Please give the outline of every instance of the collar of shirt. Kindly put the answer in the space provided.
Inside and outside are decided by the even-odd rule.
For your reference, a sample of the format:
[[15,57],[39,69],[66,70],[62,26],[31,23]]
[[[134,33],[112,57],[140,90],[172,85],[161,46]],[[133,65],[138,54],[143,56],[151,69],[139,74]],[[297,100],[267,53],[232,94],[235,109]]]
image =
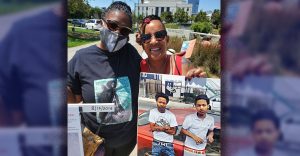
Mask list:
[[205,118],[199,118],[197,115],[197,111],[195,114],[194,112],[193,118],[196,120],[203,121],[207,119],[208,118],[208,114],[206,114]]

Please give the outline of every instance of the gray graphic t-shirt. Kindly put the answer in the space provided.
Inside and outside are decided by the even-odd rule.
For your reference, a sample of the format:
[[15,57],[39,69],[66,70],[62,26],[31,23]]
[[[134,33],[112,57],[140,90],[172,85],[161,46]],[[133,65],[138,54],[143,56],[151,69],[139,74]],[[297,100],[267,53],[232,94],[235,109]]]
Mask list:
[[122,77],[118,78],[111,78],[107,79],[97,80],[94,81],[95,95],[95,99],[96,103],[114,103],[115,111],[113,112],[107,112],[109,113],[103,112],[97,113],[97,122],[100,123],[108,125],[111,124],[117,124],[126,122],[131,121],[132,117],[132,106],[131,89],[128,77]]

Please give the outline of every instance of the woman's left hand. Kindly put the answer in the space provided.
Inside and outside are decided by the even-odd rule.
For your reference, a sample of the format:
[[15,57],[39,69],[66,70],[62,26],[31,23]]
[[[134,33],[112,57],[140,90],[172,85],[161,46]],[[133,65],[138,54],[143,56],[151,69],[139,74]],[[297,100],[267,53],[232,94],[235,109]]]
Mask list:
[[204,68],[200,67],[196,68],[194,68],[189,70],[186,75],[187,80],[188,79],[191,79],[195,77],[199,77],[206,78],[207,76],[206,71],[205,73]]

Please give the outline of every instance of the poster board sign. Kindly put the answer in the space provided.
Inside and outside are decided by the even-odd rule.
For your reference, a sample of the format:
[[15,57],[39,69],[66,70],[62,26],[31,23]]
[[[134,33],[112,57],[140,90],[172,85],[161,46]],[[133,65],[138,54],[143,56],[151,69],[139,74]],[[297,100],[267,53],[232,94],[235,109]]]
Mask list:
[[[152,73],[141,73],[139,89],[138,128],[138,155],[147,155],[151,154],[154,133],[150,129],[150,122],[149,120],[150,116],[155,120],[155,124],[162,126],[170,126],[174,120],[171,120],[167,117],[158,113],[149,115],[157,109],[158,105],[155,99],[155,95],[160,92],[165,93],[169,97],[169,101],[166,105],[166,109],[175,115],[178,126],[176,133],[173,137],[175,142],[182,142],[182,145],[177,145],[180,147],[175,149],[175,155],[183,155],[183,151],[178,150],[183,148],[184,141],[185,136],[180,132],[184,119],[188,115],[196,113],[196,110],[194,106],[195,98],[201,94],[206,94],[210,101],[211,110],[207,111],[209,115],[214,118],[214,126],[218,135],[221,128],[221,89],[221,83],[219,78],[195,78],[188,80],[183,76]],[[206,145],[208,154],[215,155],[220,155],[220,152],[214,152],[220,150],[220,135],[215,136],[216,141],[212,144]],[[169,140],[165,140],[166,143]]]
[[83,104],[68,104],[68,155],[71,156],[84,156],[84,152],[82,138],[82,129],[80,112],[94,112],[98,113],[105,112],[114,112],[115,108],[115,107],[114,103],[87,103]]
[[187,59],[191,57],[193,52],[196,41],[196,39],[192,39],[194,40],[187,41],[183,41],[182,47],[181,48],[181,52],[185,52],[183,51],[187,52],[185,54],[185,58],[187,58]]

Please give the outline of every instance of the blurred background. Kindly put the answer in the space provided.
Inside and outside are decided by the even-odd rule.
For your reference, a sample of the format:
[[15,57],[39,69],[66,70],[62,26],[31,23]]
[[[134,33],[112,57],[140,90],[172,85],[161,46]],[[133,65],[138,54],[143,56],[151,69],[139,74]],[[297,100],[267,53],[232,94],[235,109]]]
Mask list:
[[[300,140],[296,132],[300,130],[299,102],[300,98],[299,80],[300,66],[299,62],[300,48],[298,43],[300,34],[300,4],[299,0],[228,0],[222,2],[220,10],[209,9],[200,11],[194,15],[172,17],[168,14],[162,15],[170,34],[184,34],[185,31],[179,31],[175,29],[185,29],[190,30],[189,35],[171,38],[170,48],[177,50],[183,41],[196,38],[198,43],[207,35],[213,47],[207,49],[195,47],[196,51],[206,51],[214,54],[209,56],[204,53],[193,52],[200,55],[191,56],[200,64],[211,64],[208,70],[209,77],[222,77],[222,128],[222,155],[234,155],[244,150],[253,149],[258,145],[254,138],[254,132],[250,126],[256,113],[262,110],[272,110],[280,121],[279,131],[280,135],[272,148],[286,155],[297,155],[300,150]],[[80,25],[81,19],[87,21],[98,18],[104,3],[108,5],[112,2],[92,0],[88,2],[90,9],[95,11],[83,15],[71,13],[72,7],[66,8],[73,1],[54,0],[0,0],[0,7],[0,145],[0,155],[66,155],[65,136],[62,130],[66,124],[66,113],[64,91],[67,60],[72,56],[75,47],[88,43],[94,44],[98,39],[97,30],[86,25]],[[207,14],[222,17],[222,21],[218,23],[217,17],[206,21]],[[141,5],[141,1],[128,1],[132,8]],[[142,13],[135,12],[135,20],[142,18]],[[82,35],[83,31],[89,33],[95,35]],[[217,44],[221,36],[221,47]],[[208,27],[204,22],[212,22]],[[200,0],[199,8],[204,5]],[[216,56],[221,55],[221,59]],[[131,42],[135,43],[132,38]]]
[[64,90],[65,86],[66,68],[66,27],[65,23],[66,11],[66,2],[61,0],[1,0],[0,3],[0,71],[0,155],[9,156],[49,155],[54,156],[67,155],[66,150],[66,136],[64,132],[66,125],[66,103]]
[[[300,126],[299,104],[300,100],[299,95],[300,91],[299,66],[300,47],[298,43],[300,35],[300,14],[299,9],[300,5],[300,1],[296,0],[230,0],[223,3],[222,22],[222,99],[223,99],[222,112],[223,116],[222,121],[224,125],[222,150],[224,155],[240,155],[237,153],[243,153],[249,155],[258,155],[269,152],[270,155],[296,155],[299,153],[300,138],[296,136]],[[264,127],[266,131],[264,132],[257,122],[253,122],[256,117],[256,113],[265,111],[266,109],[275,113],[280,122],[278,129],[271,126]],[[279,131],[279,137],[274,137],[271,129]],[[259,128],[262,132],[258,133]]]

